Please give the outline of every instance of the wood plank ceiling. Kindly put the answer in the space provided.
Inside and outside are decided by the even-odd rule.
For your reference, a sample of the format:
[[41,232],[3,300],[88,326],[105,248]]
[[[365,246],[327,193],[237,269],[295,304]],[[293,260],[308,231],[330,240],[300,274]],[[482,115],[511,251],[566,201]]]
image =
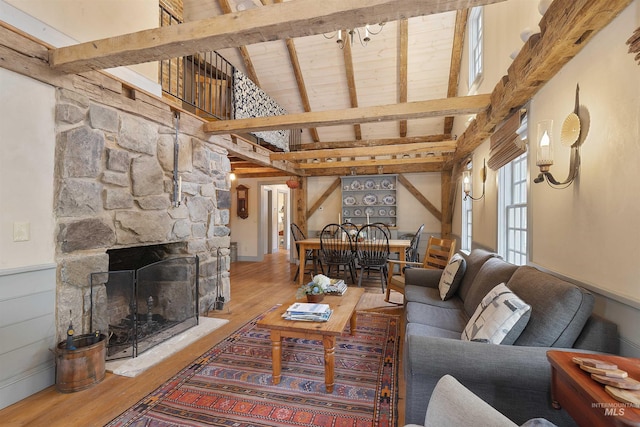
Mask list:
[[[347,43],[340,50],[333,32],[220,50],[221,54],[250,77],[291,114],[308,113],[299,115],[299,123],[286,126],[294,129],[302,125],[302,152],[272,154],[271,159],[293,162],[299,173],[306,176],[347,174],[354,170],[360,173],[378,173],[380,166],[383,172],[432,171],[441,169],[444,160],[454,152],[456,147],[451,134],[453,116],[444,116],[441,104],[433,108],[433,117],[422,109],[417,109],[415,118],[409,120],[381,111],[395,109],[403,115],[407,113],[406,102],[414,103],[456,96],[461,53],[467,14],[466,9],[398,20],[371,27],[380,34],[371,36],[371,41],[363,48],[356,33],[354,45]],[[184,0],[184,21],[196,21],[235,11],[240,3],[246,7],[247,0]],[[278,175],[278,171],[256,168],[237,156],[231,159],[233,168],[239,176],[259,176]],[[246,121],[211,123],[210,133],[236,133],[234,125],[243,130],[259,130]],[[462,99],[454,106],[456,114],[471,114],[479,112],[488,105],[489,99],[483,96],[469,106]],[[252,5],[258,9],[272,3],[268,0],[253,0]],[[271,123],[271,129],[285,129],[276,121]],[[341,109],[353,113],[349,117]]]
[[[239,134],[253,130],[302,128],[302,151],[292,153],[273,153],[256,162],[256,155],[242,155],[248,144],[238,144],[238,151],[231,150],[232,167],[238,176],[302,175],[307,176],[377,173],[416,172],[450,170],[487,138],[509,113],[529,100],[544,83],[578,52],[595,33],[609,23],[632,0],[554,0],[540,23],[541,33],[531,37],[491,94],[472,96],[456,96],[468,8],[505,0],[284,0],[184,0],[185,24],[151,30],[52,50],[50,60],[52,67],[67,72],[77,72],[169,58],[214,49],[243,71],[288,111],[289,115],[273,118],[210,122],[203,125],[206,132]],[[325,37],[340,29],[347,30],[350,25],[361,27],[370,22],[385,22],[383,30],[364,47],[358,42],[341,50],[333,39]],[[454,116],[466,119],[471,113],[478,116],[461,136],[451,135]],[[249,10],[235,13],[241,1]]]

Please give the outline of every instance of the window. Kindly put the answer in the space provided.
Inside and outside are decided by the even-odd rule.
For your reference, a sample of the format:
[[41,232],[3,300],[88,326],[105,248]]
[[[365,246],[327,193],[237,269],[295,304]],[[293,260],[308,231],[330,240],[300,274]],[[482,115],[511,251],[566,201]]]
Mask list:
[[498,223],[498,251],[505,260],[517,265],[525,265],[527,260],[527,153],[521,155],[503,167],[499,171],[499,200]]
[[469,32],[468,36],[469,44],[469,91],[472,92],[476,90],[482,80],[483,68],[483,7],[476,7],[471,9],[469,20]]
[[[473,217],[472,204],[473,202],[471,198],[467,198],[465,201],[464,184],[461,180],[461,191],[460,191],[462,199],[461,206],[462,220],[462,224],[461,249],[463,250],[470,251],[472,248],[472,225]],[[467,166],[468,169],[472,169],[471,162]]]

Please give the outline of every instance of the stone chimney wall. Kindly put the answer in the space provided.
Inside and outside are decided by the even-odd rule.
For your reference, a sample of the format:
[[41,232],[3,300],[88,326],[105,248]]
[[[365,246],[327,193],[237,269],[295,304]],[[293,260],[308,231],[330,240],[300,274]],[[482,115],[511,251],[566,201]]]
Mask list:
[[[58,89],[55,115],[57,128],[54,215],[57,227],[56,251],[57,257],[57,337],[62,340],[71,319],[78,334],[92,332],[89,318],[91,305],[90,273],[108,271],[108,249],[143,245],[181,242],[183,254],[200,256],[200,313],[206,312],[214,303],[216,297],[217,251],[222,254],[222,289],[226,301],[230,301],[229,256],[230,165],[225,149],[179,131],[179,173],[182,178],[182,199],[179,207],[173,204],[173,182],[175,123],[163,123],[157,118],[143,117],[94,102],[87,96],[64,89]],[[103,303],[106,298],[103,289],[94,290],[93,303]]]

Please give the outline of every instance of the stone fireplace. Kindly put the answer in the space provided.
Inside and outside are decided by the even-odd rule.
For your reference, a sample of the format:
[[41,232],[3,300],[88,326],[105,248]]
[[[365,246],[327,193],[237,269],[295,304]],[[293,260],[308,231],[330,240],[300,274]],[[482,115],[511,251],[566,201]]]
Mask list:
[[[105,318],[92,319],[92,306],[108,308],[109,293],[106,286],[91,286],[91,273],[110,271],[110,254],[117,250],[124,250],[120,263],[137,262],[140,256],[126,251],[130,248],[141,246],[162,247],[165,254],[175,258],[199,258],[198,294],[193,297],[197,313],[204,313],[214,307],[218,288],[226,301],[230,301],[229,266],[229,252],[230,166],[226,150],[204,139],[198,127],[191,125],[182,130],[179,122],[167,108],[150,107],[142,96],[139,100],[125,99],[120,110],[100,104],[77,92],[58,88],[55,114],[57,129],[56,154],[56,184],[54,213],[57,226],[57,337],[62,340],[71,321],[77,334],[106,330]],[[177,167],[181,182],[181,200],[174,200],[174,151],[178,152]],[[155,297],[154,291],[147,291],[154,301],[150,302],[152,320],[164,297]],[[127,303],[136,305],[147,314],[146,302],[136,299]],[[174,283],[166,292],[174,300],[179,293]],[[119,271],[132,270],[122,265]],[[175,315],[169,311],[163,317]]]
[[[91,330],[104,332],[108,336],[107,347],[107,360],[135,357],[158,344],[198,324],[199,277],[199,256],[181,256],[180,244],[154,245],[108,250],[109,260],[109,271],[92,273],[90,282],[91,290]],[[94,299],[93,295],[106,295],[106,302]]]

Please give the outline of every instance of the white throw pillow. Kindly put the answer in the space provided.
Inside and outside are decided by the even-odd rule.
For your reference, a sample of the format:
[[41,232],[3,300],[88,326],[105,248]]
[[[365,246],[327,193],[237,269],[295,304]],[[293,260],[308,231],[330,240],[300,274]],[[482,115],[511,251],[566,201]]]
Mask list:
[[464,274],[466,267],[466,261],[460,254],[456,253],[451,257],[442,274],[439,283],[439,291],[441,299],[445,301],[455,294]]
[[487,342],[495,344],[511,344],[515,341],[526,325],[530,316],[531,307],[514,294],[505,284],[501,283],[492,289],[483,299],[470,319],[461,335],[461,340]]

